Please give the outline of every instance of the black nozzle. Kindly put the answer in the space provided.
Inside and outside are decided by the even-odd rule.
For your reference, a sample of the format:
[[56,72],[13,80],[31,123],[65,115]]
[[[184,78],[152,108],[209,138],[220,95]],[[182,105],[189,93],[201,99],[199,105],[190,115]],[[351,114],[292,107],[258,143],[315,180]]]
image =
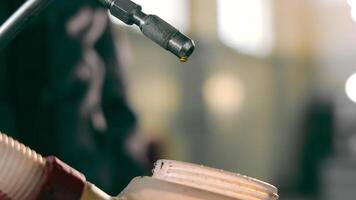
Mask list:
[[154,41],[162,47],[171,52],[180,58],[187,58],[193,53],[195,46],[194,41],[189,38],[180,32],[175,28],[157,16],[153,15],[149,15],[144,18],[144,23],[139,26],[144,35]]
[[129,25],[135,24],[140,27],[143,34],[158,44],[165,49],[171,52],[181,59],[182,61],[186,61],[193,52],[195,48],[194,41],[189,38],[180,32],[175,28],[171,25],[159,17],[154,15],[147,15],[142,12],[142,7],[129,0],[100,0],[103,4],[103,5],[109,9],[111,14],[119,19],[125,23]]

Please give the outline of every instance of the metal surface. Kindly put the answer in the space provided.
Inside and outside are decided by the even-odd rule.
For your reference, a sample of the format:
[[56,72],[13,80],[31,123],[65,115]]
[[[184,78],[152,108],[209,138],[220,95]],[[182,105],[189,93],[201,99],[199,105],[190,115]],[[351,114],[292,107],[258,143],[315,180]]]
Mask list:
[[[171,52],[178,57],[179,57],[182,62],[185,62],[193,52],[195,47],[194,41],[189,38],[180,32],[175,28],[157,16],[153,15],[148,15],[142,12],[142,7],[129,0],[99,0],[104,6],[110,10],[111,14],[129,25],[135,25],[139,26],[143,34],[158,44],[165,49]],[[0,28],[0,50],[4,48],[25,26],[31,19],[45,9],[53,0],[27,0]]]
[[189,38],[180,32],[175,28],[157,16],[153,15],[148,15],[142,12],[142,7],[129,0],[98,0],[104,4],[103,5],[109,9],[111,14],[119,19],[129,25],[135,24],[135,25],[139,26],[143,34],[158,44],[165,49],[171,52],[181,59],[182,63],[183,62],[187,61],[188,57],[193,53],[195,46],[194,41]]
[[46,8],[52,1],[53,0],[27,0],[8,20],[1,25],[0,30],[0,50],[4,48],[25,26],[30,20]]

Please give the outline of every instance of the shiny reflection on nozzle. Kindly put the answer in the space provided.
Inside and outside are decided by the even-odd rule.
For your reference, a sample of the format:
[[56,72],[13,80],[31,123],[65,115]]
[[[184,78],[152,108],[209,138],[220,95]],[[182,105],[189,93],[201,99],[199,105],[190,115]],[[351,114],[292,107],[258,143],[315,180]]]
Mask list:
[[186,62],[190,56],[191,56],[194,51],[195,47],[195,45],[194,41],[189,38],[181,33],[179,32],[178,31],[175,35],[174,34],[170,40],[169,39],[168,47],[167,49],[178,57],[182,62]]

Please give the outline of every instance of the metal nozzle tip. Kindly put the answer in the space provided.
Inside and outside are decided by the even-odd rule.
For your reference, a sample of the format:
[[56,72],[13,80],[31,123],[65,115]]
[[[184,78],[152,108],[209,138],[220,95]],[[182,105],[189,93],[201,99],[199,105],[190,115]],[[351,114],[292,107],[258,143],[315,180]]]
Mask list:
[[191,56],[195,49],[195,44],[193,40],[189,39],[186,43],[185,41],[185,44],[184,44],[182,49],[180,55],[184,55],[184,57],[185,57],[189,58],[187,57]]
[[148,15],[141,11],[141,6],[129,0],[124,1],[118,0],[98,0],[110,9],[110,13],[127,24],[131,25],[135,24],[140,27],[141,30],[144,35],[152,40],[165,49],[171,52],[183,61],[186,62],[187,60],[192,54],[195,48],[194,41],[189,38],[180,32],[174,27],[159,17],[155,15]]
[[189,38],[181,33],[179,32],[178,32],[169,40],[168,49],[170,51],[180,58],[182,62],[182,60],[186,62],[190,56],[191,56],[194,51],[195,47],[194,41]]

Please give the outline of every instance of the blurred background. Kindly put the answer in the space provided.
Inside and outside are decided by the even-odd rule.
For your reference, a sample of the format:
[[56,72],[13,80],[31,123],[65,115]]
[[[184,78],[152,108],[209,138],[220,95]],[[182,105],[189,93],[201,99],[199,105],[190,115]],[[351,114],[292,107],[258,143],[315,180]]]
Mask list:
[[[137,169],[132,175],[147,173],[156,159],[164,158],[194,162],[248,175],[271,183],[279,187],[282,200],[310,200],[314,199],[331,200],[354,199],[356,192],[356,2],[351,0],[135,0],[143,6],[143,11],[157,14],[193,38],[197,45],[195,53],[187,63],[181,63],[173,56],[146,38],[135,28],[126,26],[111,17],[111,33],[118,63],[117,67],[127,108],[133,112],[129,121],[136,122],[126,131],[128,135],[118,144],[124,146],[122,152],[132,160]],[[3,117],[0,128],[7,132],[18,133],[18,128],[10,128],[9,117]],[[98,114],[94,120],[94,129],[105,130],[106,125]],[[111,124],[120,124],[124,111]],[[59,155],[66,155],[61,151],[45,151]],[[97,173],[92,172],[91,179],[97,179]],[[81,132],[76,129],[70,133],[75,135]],[[125,163],[128,173],[133,169]],[[37,143],[28,141],[35,149]],[[0,72],[0,80],[9,79],[3,76]],[[75,166],[80,167],[81,163],[71,162]],[[122,178],[122,186],[128,183]],[[75,114],[77,107],[71,107]],[[22,136],[22,141],[26,141],[26,137]],[[102,136],[95,136],[99,141]],[[83,164],[86,160],[78,160]]]
[[131,107],[137,115],[139,121],[137,131],[141,134],[160,142],[160,157],[200,163],[253,176],[277,185],[280,189],[282,199],[352,199],[356,194],[356,128],[355,124],[356,110],[356,21],[356,5],[353,1],[339,0],[149,0],[137,0],[147,12],[158,14],[180,28],[195,40],[197,47],[195,53],[187,64],[182,64],[145,38],[131,29],[119,25],[115,27],[115,32],[125,43],[118,46],[125,50],[124,78],[128,89],[127,93]]

